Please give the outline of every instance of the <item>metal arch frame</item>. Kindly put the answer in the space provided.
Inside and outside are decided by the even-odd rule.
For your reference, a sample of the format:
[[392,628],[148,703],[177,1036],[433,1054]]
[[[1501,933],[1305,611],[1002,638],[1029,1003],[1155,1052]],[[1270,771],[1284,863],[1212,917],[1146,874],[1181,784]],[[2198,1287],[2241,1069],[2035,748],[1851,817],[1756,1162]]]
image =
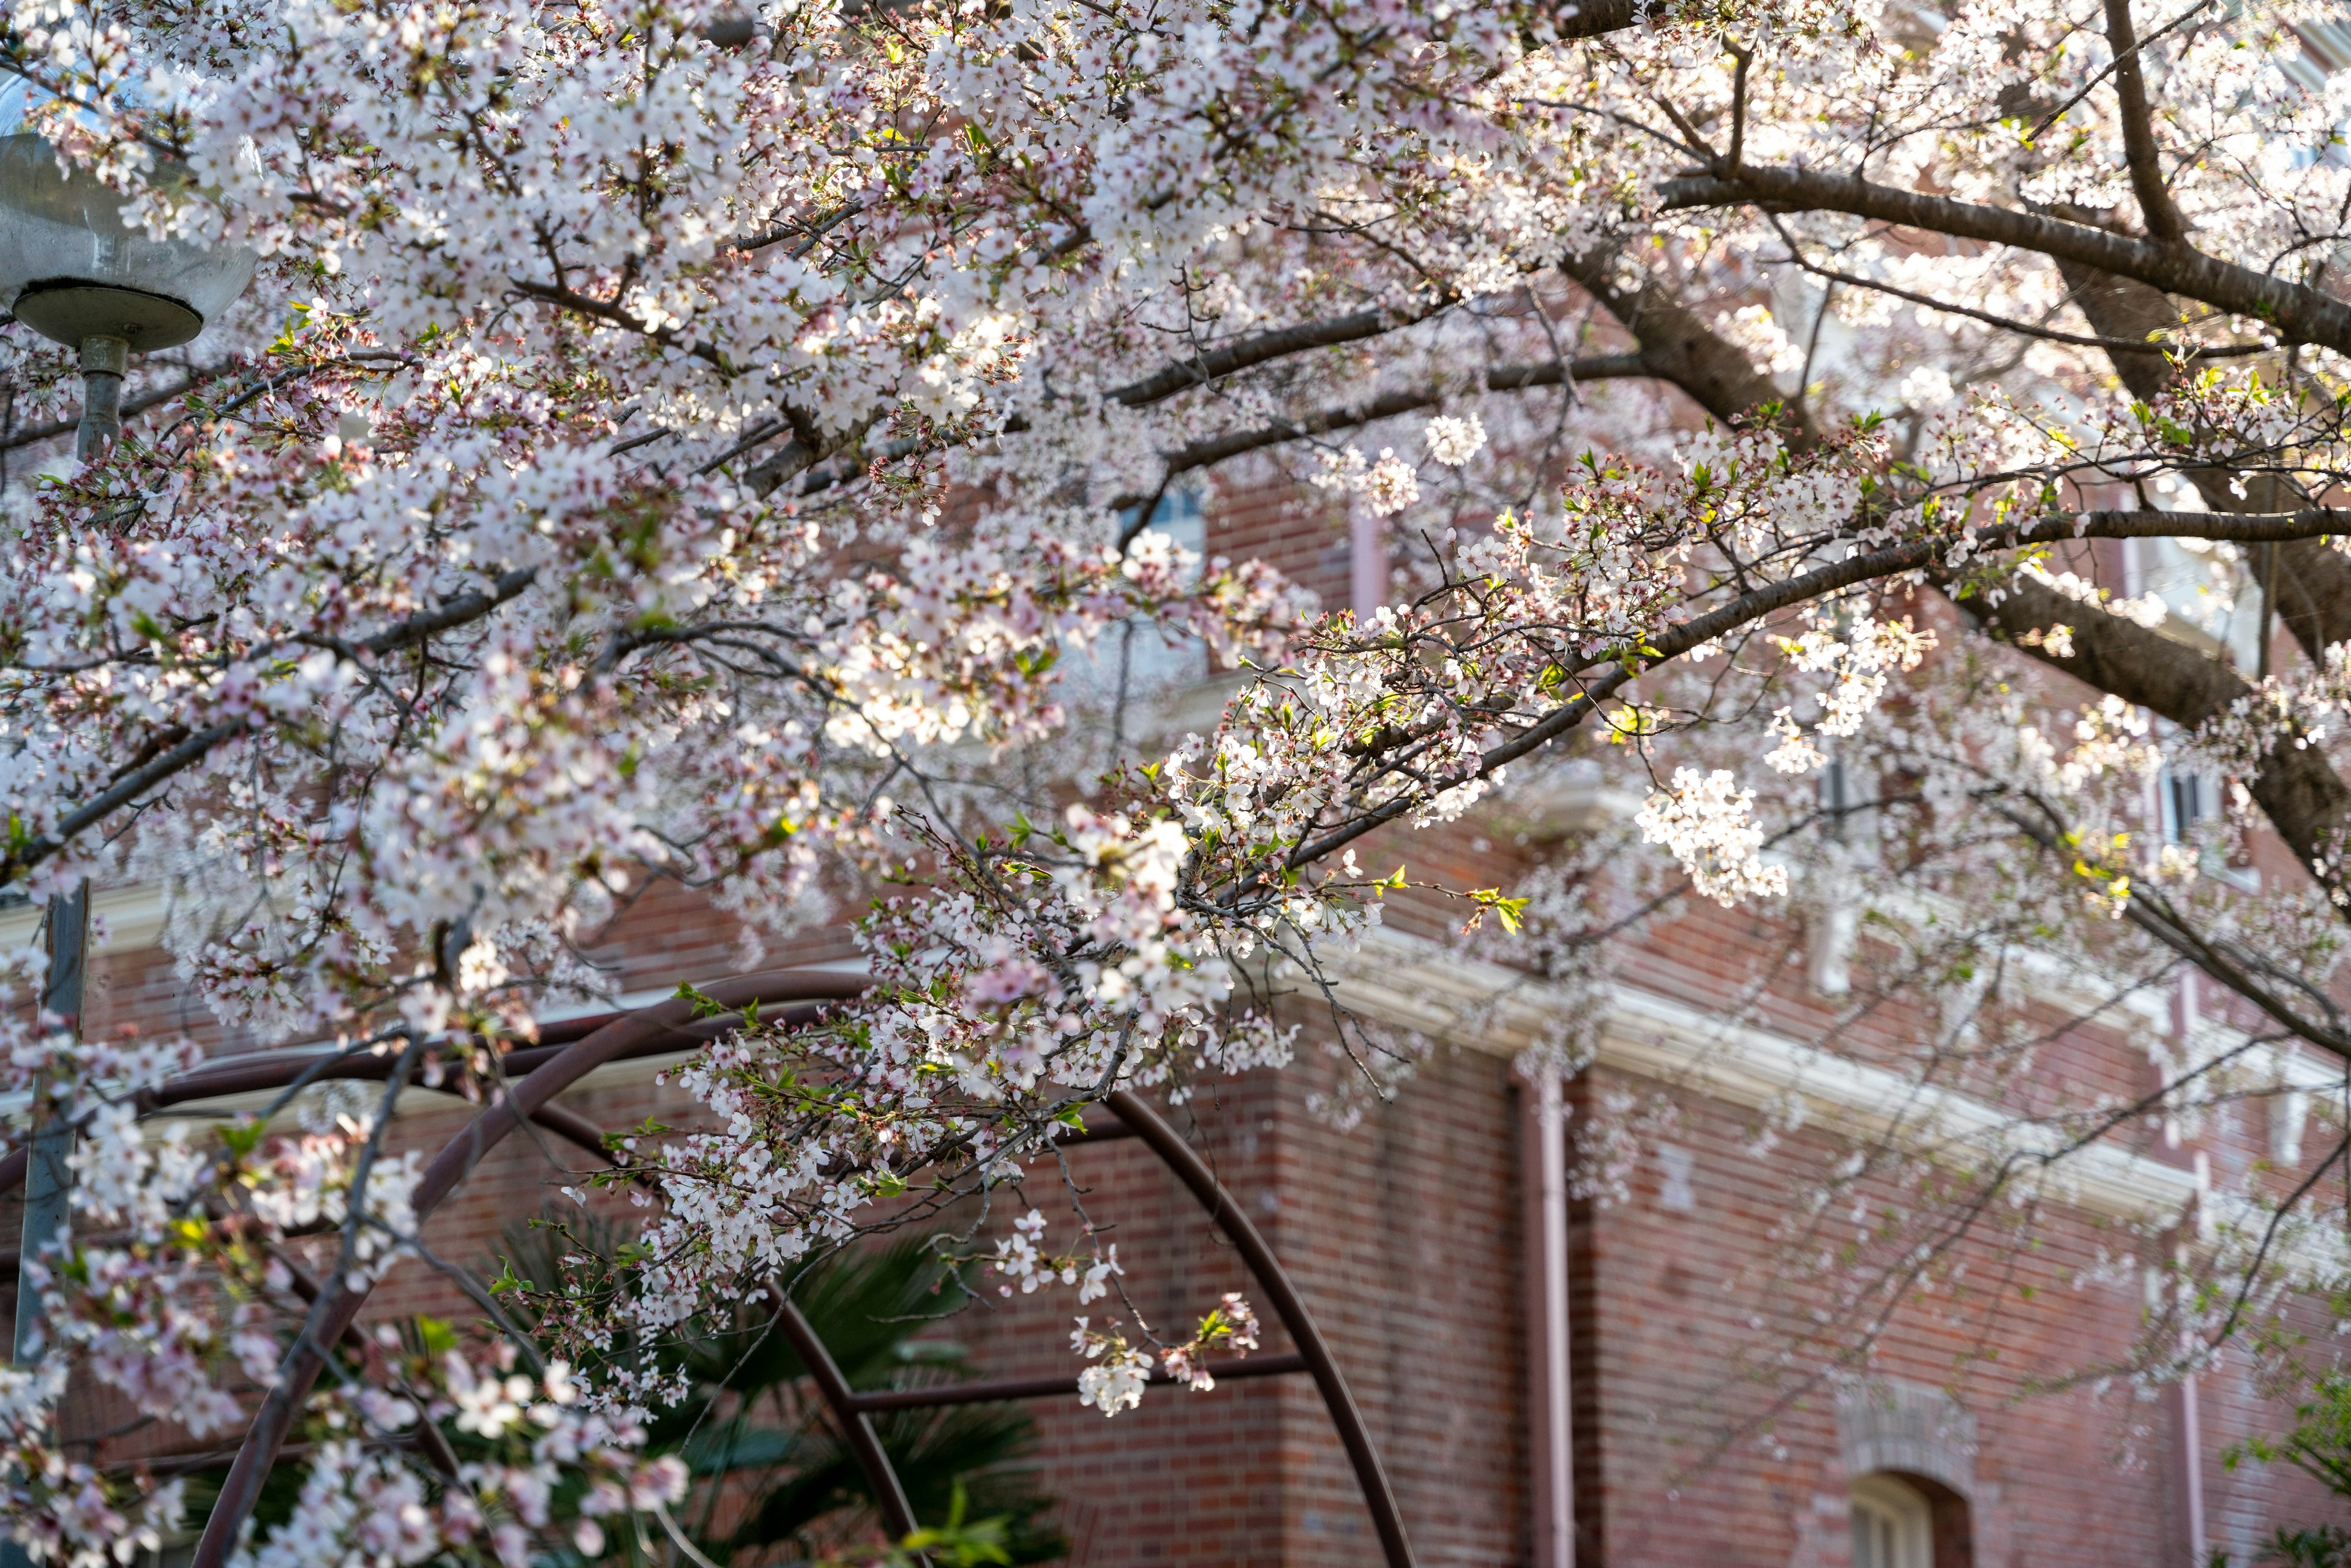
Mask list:
[[1260,1232],[1196,1151],[1134,1092],[1118,1089],[1106,1097],[1108,1107],[1185,1185],[1238,1250],[1297,1347],[1315,1383],[1357,1478],[1390,1568],[1415,1568],[1415,1559],[1391,1484],[1350,1388],[1313,1317]]
[[[1318,1323],[1263,1236],[1199,1154],[1132,1091],[1117,1090],[1104,1103],[1118,1124],[1092,1127],[1075,1144],[1138,1137],[1183,1184],[1232,1244],[1298,1352],[1211,1365],[1219,1379],[1240,1379],[1311,1373],[1364,1497],[1388,1568],[1417,1568],[1393,1489],[1355,1401]],[[507,1065],[528,1068],[429,1164],[412,1200],[420,1225],[460,1186],[481,1158],[527,1119],[607,1161],[611,1156],[592,1123],[551,1102],[600,1066],[709,1039],[726,1029],[724,1020],[696,1019],[692,1000],[677,998],[629,1013],[571,1021],[543,1032],[578,1037],[508,1053]],[[779,1325],[804,1363],[862,1470],[893,1535],[904,1539],[917,1529],[906,1494],[870,1419],[874,1411],[1050,1396],[1074,1390],[1073,1377],[971,1383],[925,1389],[855,1392],[798,1306],[777,1288]],[[349,1333],[371,1289],[340,1280],[313,1301],[310,1317],[240,1445],[190,1566],[222,1568],[303,1403],[327,1363],[324,1348]],[[807,1022],[869,988],[863,976],[785,969],[747,976],[702,988],[704,995],[730,1009],[792,1003],[785,1021]],[[286,1086],[314,1064],[297,1058],[202,1069],[139,1097],[142,1116],[190,1101]],[[383,1079],[392,1070],[388,1058],[355,1057],[327,1066],[319,1078]],[[22,1150],[0,1161],[0,1192],[23,1182],[27,1160]]]
[[[1104,1101],[1120,1126],[1088,1130],[1078,1144],[1135,1136],[1186,1186],[1233,1245],[1299,1351],[1295,1354],[1216,1364],[1208,1370],[1220,1380],[1279,1375],[1301,1371],[1311,1374],[1364,1496],[1388,1568],[1416,1568],[1391,1483],[1350,1388],[1315,1319],[1261,1233],[1197,1152],[1144,1102],[1129,1091],[1118,1090]],[[852,1390],[798,1307],[786,1299],[781,1307],[781,1325],[811,1375],[894,1532],[903,1537],[916,1528],[904,1489],[871,1424],[872,1412],[1067,1394],[1077,1386],[1074,1376],[998,1381],[861,1394]],[[1152,1381],[1169,1381],[1161,1372]]]

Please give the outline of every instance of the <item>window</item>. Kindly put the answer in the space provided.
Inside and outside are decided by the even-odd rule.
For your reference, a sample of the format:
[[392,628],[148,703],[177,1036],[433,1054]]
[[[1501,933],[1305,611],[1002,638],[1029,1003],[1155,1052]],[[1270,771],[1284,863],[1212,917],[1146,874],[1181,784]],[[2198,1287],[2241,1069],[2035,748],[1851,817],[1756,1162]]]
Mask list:
[[2162,629],[2214,653],[2225,651],[2241,671],[2251,673],[2259,664],[2259,634],[2263,621],[2258,578],[2229,546],[2216,549],[2208,541],[2143,538],[2125,541],[2126,596],[2140,600],[2150,594],[2160,600],[2168,618]]
[[2213,780],[2199,773],[2182,770],[2167,762],[2159,775],[2160,806],[2163,822],[2163,836],[2166,842],[2181,843],[2192,838],[2195,826],[2217,810],[2217,793]]
[[[2149,814],[2159,827],[2162,842],[2177,846],[2191,846],[2198,841],[2199,825],[2223,818],[2225,779],[2217,774],[2167,760],[2153,780]],[[2201,856],[2200,871],[2246,891],[2260,891],[2260,876],[2253,866],[2208,852]],[[2159,723],[2155,732],[2158,740],[2168,741],[2178,733],[2174,727]]]
[[[1199,680],[1208,673],[1204,644],[1187,634],[1166,634],[1146,618],[1133,618],[1111,627],[1093,646],[1073,660],[1069,672],[1075,685],[1086,699],[1115,711],[1114,724],[1123,725],[1129,703],[1150,698]],[[1167,536],[1178,549],[1197,559],[1206,555],[1206,520],[1197,491],[1178,488],[1163,497],[1147,526],[1150,530]],[[1122,516],[1123,526],[1134,522],[1134,508]]]
[[1818,777],[1817,800],[1830,838],[1866,848],[1875,840],[1878,784],[1873,769],[1847,763],[1834,747]]
[[1931,1508],[1924,1495],[1906,1482],[1881,1472],[1856,1479],[1851,1489],[1852,1568],[1935,1568]]

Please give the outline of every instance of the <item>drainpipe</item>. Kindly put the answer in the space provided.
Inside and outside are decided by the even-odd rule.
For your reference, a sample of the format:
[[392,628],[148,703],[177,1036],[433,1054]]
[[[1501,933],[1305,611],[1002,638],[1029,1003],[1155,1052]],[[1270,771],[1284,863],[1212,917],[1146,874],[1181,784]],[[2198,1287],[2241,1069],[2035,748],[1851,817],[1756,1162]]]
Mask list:
[[1351,605],[1359,627],[1387,601],[1390,589],[1388,557],[1379,519],[1358,507],[1350,526]]
[[[2210,1557],[2205,1507],[2199,1376],[2191,1370],[2183,1375],[2179,1385],[2178,1434],[2185,1520],[2193,1568],[2205,1568]],[[2199,1239],[2210,1244],[2214,1228],[2210,1192],[2209,1154],[2199,1149],[2193,1157],[2197,1181],[2196,1226]],[[2178,1251],[2179,1273],[2186,1274],[2189,1249],[2182,1245]],[[2189,1345],[2189,1336],[2182,1333],[2183,1350]]]
[[[2211,1556],[2206,1520],[2198,1375],[2191,1370],[2181,1377],[2176,1396],[2178,1470],[2191,1568],[2204,1568]],[[2198,1149],[2191,1154],[2195,1187],[2189,1227],[2175,1249],[2178,1276],[2186,1277],[2191,1243],[2209,1248],[2217,1239],[2216,1215],[2211,1197],[2211,1168],[2209,1150]],[[2173,1026],[2182,1058],[2192,1058],[2191,1041],[2201,1019],[2197,973],[2191,968],[2181,975],[2173,998]],[[2182,1139],[2178,1122],[2167,1118],[2167,1141],[2176,1147]],[[2183,1333],[2182,1351],[2189,1345]]]
[[2197,1374],[2189,1373],[2183,1377],[2179,1388],[2179,1434],[2182,1451],[2187,1521],[2193,1568],[2204,1568],[2210,1557],[2204,1507],[2199,1407]]
[[1536,1568],[1573,1568],[1574,1541],[1570,1389],[1565,1116],[1561,1074],[1555,1065],[1520,1062],[1524,1132],[1524,1256],[1526,1263],[1531,1454]]

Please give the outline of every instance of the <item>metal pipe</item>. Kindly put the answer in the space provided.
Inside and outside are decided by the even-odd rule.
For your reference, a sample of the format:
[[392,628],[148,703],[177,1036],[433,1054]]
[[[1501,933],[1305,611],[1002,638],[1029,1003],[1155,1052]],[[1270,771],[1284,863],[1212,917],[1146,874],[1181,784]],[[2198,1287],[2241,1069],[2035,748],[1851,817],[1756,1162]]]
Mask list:
[[80,340],[79,358],[84,391],[82,411],[77,432],[77,459],[85,464],[102,459],[119,438],[120,428],[120,393],[127,365],[128,344],[123,339],[109,336],[89,336]]
[[1350,1390],[1315,1321],[1264,1239],[1197,1153],[1132,1092],[1118,1089],[1108,1095],[1106,1103],[1182,1180],[1236,1248],[1308,1364],[1358,1479],[1389,1568],[1415,1568],[1415,1561],[1390,1483]]
[[[1042,1377],[989,1380],[922,1387],[857,1392],[850,1396],[852,1406],[862,1412],[920,1408],[1068,1396],[1078,1391],[1080,1382],[1074,1374]],[[1309,1370],[1305,1359],[1293,1352],[1211,1363],[1206,1368],[1217,1383],[1292,1375]],[[1175,1382],[1163,1369],[1154,1367],[1147,1379],[1154,1385]]]
[[[442,1150],[423,1173],[411,1200],[419,1227],[484,1157],[526,1118],[597,1068],[691,1020],[695,1003],[674,998],[620,1019],[564,1049],[493,1103]],[[319,1304],[254,1418],[191,1559],[190,1568],[223,1568],[293,1422],[326,1363],[326,1351],[356,1319],[371,1291],[350,1288],[347,1275],[335,1280],[333,1295]],[[731,1008],[835,996],[841,977],[784,970],[753,975],[705,987],[706,995]]]
[[893,1541],[903,1541],[918,1529],[903,1485],[871,1422],[829,1351],[798,1307],[779,1288],[771,1285],[778,1308],[778,1322],[818,1387],[869,1484]]
[[[189,1102],[284,1088],[317,1061],[314,1055],[275,1054],[256,1060],[234,1061],[208,1067],[140,1093],[134,1100],[141,1117]],[[664,1054],[688,1045],[705,1042],[736,1025],[715,1019],[659,1032],[611,1058],[612,1062]],[[317,1074],[318,1080],[381,1081],[389,1076],[395,1057],[358,1056],[330,1064]],[[510,1051],[503,1064],[510,1079],[534,1070],[558,1056],[560,1046],[538,1046]],[[790,1006],[768,1017],[795,1029],[820,1020],[839,1005],[830,1000]],[[579,1128],[589,1126],[560,1107],[549,1106],[533,1113],[532,1120],[577,1143]],[[0,1194],[13,1190],[26,1176],[27,1153],[21,1147],[0,1158]],[[852,997],[866,981],[852,978],[841,987],[841,1000]],[[629,1014],[602,1015],[599,1028]]]
[[1574,1568],[1574,1540],[1567,1244],[1565,1116],[1561,1076],[1555,1065],[1522,1068],[1525,1136],[1522,1141],[1531,1436],[1535,1564],[1540,1568]]

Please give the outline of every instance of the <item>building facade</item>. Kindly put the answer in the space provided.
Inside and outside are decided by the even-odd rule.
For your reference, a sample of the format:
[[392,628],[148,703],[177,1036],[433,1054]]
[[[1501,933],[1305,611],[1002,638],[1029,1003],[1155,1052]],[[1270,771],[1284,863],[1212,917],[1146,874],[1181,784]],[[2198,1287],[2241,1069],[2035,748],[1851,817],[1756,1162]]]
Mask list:
[[[2027,1568],[2258,1562],[2272,1529],[2334,1520],[2340,1506],[2290,1467],[2227,1458],[2292,1420],[2242,1357],[2181,1383],[2146,1385],[2125,1371],[2148,1307],[2146,1260],[2195,1243],[2195,1206],[2215,1170],[2304,1169],[2309,1103],[2341,1074],[2284,1056],[2273,1109],[2186,1138],[2089,1149],[2034,1199],[2029,1246],[1999,1222],[1972,1228],[1913,1280],[1855,1301],[1802,1256],[1835,1249],[1834,1216],[1806,1216],[1822,1175],[1874,1140],[1959,1145],[2011,1113],[1853,1051],[1819,1049],[1847,962],[1780,915],[1708,911],[1657,925],[1624,954],[1605,1000],[1543,983],[1455,942],[1443,920],[1406,911],[1332,975],[1338,999],[1360,1019],[1419,1041],[1427,1053],[1397,1094],[1345,1128],[1315,1103],[1314,1073],[1266,1071],[1205,1084],[1169,1113],[1273,1245],[1329,1336],[1388,1472],[1420,1563],[1546,1568]],[[1040,1477],[1079,1563],[1358,1568],[1380,1556],[1359,1487],[1310,1379],[1229,1380],[1208,1394],[1153,1387],[1139,1408],[1107,1420],[1069,1395],[1037,1402]],[[1108,1218],[1135,1310],[1166,1326],[1251,1283],[1231,1247],[1166,1170],[1135,1143],[1111,1141],[1070,1153],[1090,1212]],[[85,1028],[187,1032],[223,1059],[254,1050],[187,996],[160,940],[177,915],[166,889],[105,892]],[[625,1006],[741,970],[744,934],[690,894],[656,885],[615,925],[601,956]],[[1273,494],[1176,518],[1217,549],[1263,556],[1335,602],[1383,591],[1357,540]],[[2066,996],[2082,979],[2041,975],[2051,1017],[2100,1016],[2059,1032],[2057,1070],[2124,1092],[2150,1083],[2147,1037],[2226,1025],[2173,991],[2091,1009]],[[563,1144],[517,1137],[491,1157],[426,1231],[442,1257],[484,1257],[502,1227],[557,1201],[583,1165]],[[1066,1297],[981,1297],[948,1324],[988,1377],[1073,1375]],[[606,1128],[689,1113],[652,1059],[604,1069],[563,1103]],[[465,1310],[446,1283],[411,1265],[378,1293],[376,1312]],[[401,1137],[436,1147],[473,1113],[454,1096],[413,1092]],[[844,936],[819,932],[774,943],[761,965],[857,966]],[[1528,1048],[1594,1005],[1591,1060],[1562,1068]],[[1479,883],[1508,883],[1510,852],[1468,837],[1439,846]],[[1624,812],[1629,801],[1593,789],[1542,802],[1562,821]],[[1329,1016],[1292,998],[1304,1057],[1329,1033]],[[0,911],[0,939],[30,936],[30,913]],[[1636,1105],[1637,1135],[1603,1146]],[[1859,1362],[1833,1352],[1863,1337],[1873,1349]],[[2314,1322],[2314,1344],[2331,1355],[2332,1323]],[[1290,1348],[1270,1322],[1266,1354]]]

